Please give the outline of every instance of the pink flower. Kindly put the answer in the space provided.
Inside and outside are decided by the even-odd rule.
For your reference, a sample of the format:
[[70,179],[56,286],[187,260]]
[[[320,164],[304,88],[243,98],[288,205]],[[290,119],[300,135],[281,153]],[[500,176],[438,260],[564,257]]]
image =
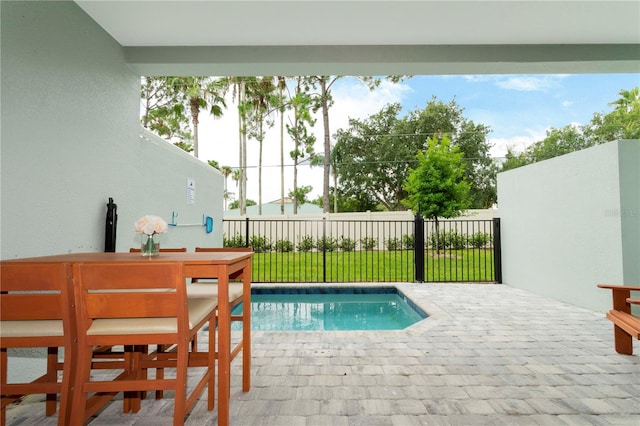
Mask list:
[[166,222],[160,217],[151,215],[146,215],[137,220],[134,225],[134,231],[137,233],[151,235],[159,233],[163,233],[167,231],[168,226]]

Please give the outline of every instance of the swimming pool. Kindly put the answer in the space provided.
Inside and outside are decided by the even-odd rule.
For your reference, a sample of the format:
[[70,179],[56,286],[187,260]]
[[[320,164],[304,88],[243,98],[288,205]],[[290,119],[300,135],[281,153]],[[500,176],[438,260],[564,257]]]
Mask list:
[[[309,288],[252,288],[251,316],[252,330],[261,331],[311,331],[334,330],[396,330],[403,329],[427,317],[427,314],[418,307],[395,287],[313,287]],[[234,310],[234,315],[242,312],[242,304]],[[241,324],[235,323],[233,329],[241,329]]]

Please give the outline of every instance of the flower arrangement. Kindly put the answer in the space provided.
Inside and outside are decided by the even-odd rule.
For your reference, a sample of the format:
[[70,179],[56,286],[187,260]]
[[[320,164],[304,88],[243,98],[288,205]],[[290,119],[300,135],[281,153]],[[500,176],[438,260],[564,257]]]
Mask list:
[[159,242],[155,241],[153,236],[157,234],[166,232],[168,228],[168,224],[160,217],[151,215],[146,215],[137,220],[134,226],[134,231],[139,234],[142,234],[141,252],[142,256],[158,256],[160,251]]
[[168,224],[160,217],[151,215],[145,215],[136,221],[134,228],[135,232],[141,234],[152,235],[166,232],[168,228]]

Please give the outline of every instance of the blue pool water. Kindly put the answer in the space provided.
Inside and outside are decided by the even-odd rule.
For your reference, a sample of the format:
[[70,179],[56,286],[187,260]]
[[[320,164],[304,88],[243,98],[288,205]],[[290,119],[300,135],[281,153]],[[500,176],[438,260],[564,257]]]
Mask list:
[[[350,330],[396,330],[403,329],[427,317],[425,313],[395,288],[354,288],[317,287],[313,288],[252,288],[251,318],[252,330],[267,331],[285,330],[292,331]],[[234,310],[235,315],[242,312],[242,304]],[[241,329],[241,324],[234,323],[234,329]]]

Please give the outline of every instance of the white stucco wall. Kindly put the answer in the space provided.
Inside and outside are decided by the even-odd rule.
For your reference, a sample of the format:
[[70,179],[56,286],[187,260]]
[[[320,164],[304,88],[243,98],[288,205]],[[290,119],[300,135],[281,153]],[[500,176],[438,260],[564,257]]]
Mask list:
[[[133,231],[133,221],[145,214],[156,214],[170,222],[172,211],[178,213],[178,224],[201,223],[203,214],[215,218],[214,233],[206,234],[203,227],[172,227],[160,238],[164,246],[222,246],[223,177],[216,170],[162,140],[151,141],[140,139],[139,110],[140,78],[125,62],[121,46],[100,28],[74,2],[2,2],[1,73],[2,112],[1,133],[1,174],[0,259],[71,252],[103,251],[106,207],[109,197],[113,197],[118,209],[117,252],[139,245],[139,237]],[[186,178],[191,178],[196,182],[195,204],[186,204]]]
[[[640,258],[638,224],[640,218],[638,208],[638,141],[616,141],[498,174],[498,199],[501,216],[503,283],[597,311],[610,310],[611,298],[609,292],[595,288],[598,283],[638,284],[637,266],[625,265],[625,261],[635,263]],[[631,194],[635,190],[635,202]]]

